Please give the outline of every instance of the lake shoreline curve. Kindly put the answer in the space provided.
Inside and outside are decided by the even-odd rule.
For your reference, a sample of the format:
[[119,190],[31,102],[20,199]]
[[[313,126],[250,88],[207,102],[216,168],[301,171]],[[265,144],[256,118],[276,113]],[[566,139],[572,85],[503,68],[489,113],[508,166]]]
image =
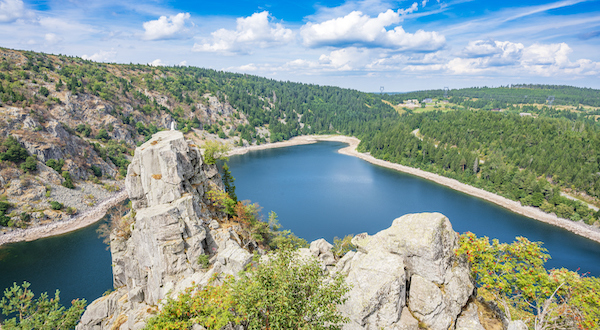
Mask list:
[[92,208],[67,220],[54,222],[30,228],[13,230],[9,232],[0,233],[0,247],[5,244],[27,241],[32,241],[43,238],[61,235],[86,227],[93,224],[102,219],[110,208],[122,202],[128,198],[128,192],[124,189],[116,194],[102,201]]
[[227,153],[227,156],[240,155],[252,151],[301,145],[316,143],[320,141],[342,142],[349,145],[337,151],[342,154],[357,157],[375,165],[384,167],[432,181],[436,183],[466,194],[486,200],[518,214],[555,226],[562,228],[578,235],[596,242],[600,243],[600,231],[588,225],[559,217],[554,214],[545,213],[541,209],[530,206],[523,206],[518,202],[488,191],[468,185],[457,180],[419,169],[390,162],[378,159],[367,153],[361,153],[356,150],[360,140],[354,137],[338,135],[308,135],[295,137],[287,141],[244,147],[237,147]]

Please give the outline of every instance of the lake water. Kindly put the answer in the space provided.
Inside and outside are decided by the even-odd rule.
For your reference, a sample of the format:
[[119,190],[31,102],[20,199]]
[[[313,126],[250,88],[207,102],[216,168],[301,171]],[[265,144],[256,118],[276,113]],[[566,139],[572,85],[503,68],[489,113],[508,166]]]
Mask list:
[[[524,236],[534,241],[543,241],[553,258],[546,264],[551,267],[563,267],[600,276],[600,244],[580,237],[563,230],[516,214],[490,203],[455,191],[435,183],[374,165],[354,157],[338,154],[337,150],[345,144],[332,142],[324,142],[316,144],[252,152],[245,155],[231,157],[229,163],[240,199],[249,199],[260,204],[265,215],[271,210],[277,212],[281,225],[309,241],[323,237],[332,243],[333,237],[366,232],[372,234],[389,227],[394,219],[404,214],[418,212],[440,212],[449,217],[455,231],[468,231],[510,242],[517,236]],[[78,297],[85,298],[90,302],[112,287],[111,255],[95,231],[99,223],[72,233],[31,242],[18,243],[0,247],[0,290],[25,280],[32,283],[31,288],[35,293],[48,292],[53,296],[55,289],[61,290],[61,301],[66,304]]]
[[322,237],[332,243],[334,237],[365,232],[372,234],[389,227],[394,219],[408,213],[425,212],[440,212],[449,218],[455,231],[461,233],[470,231],[478,235],[498,239],[503,242],[513,242],[516,236],[523,236],[533,241],[542,241],[552,257],[546,265],[552,268],[563,267],[600,276],[600,244],[555,227],[517,214],[491,203],[420,178],[371,164],[358,158],[337,153],[346,144],[335,142],[322,142],[315,144],[257,151],[232,157],[228,163],[235,179],[237,197],[241,200],[248,199],[261,205],[265,216],[271,211],[275,211],[282,225],[309,242]]

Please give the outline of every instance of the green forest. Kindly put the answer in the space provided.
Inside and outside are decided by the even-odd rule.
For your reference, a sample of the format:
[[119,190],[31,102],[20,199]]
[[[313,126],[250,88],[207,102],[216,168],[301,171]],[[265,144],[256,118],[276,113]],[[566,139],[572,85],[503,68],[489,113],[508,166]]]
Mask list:
[[[566,189],[586,194],[597,201],[600,196],[600,108],[600,91],[596,89],[548,85],[518,85],[423,91],[393,94],[375,94],[328,86],[279,81],[246,74],[239,74],[187,66],[159,66],[97,63],[79,58],[20,51],[26,60],[21,62],[3,57],[0,66],[0,105],[19,106],[30,110],[41,122],[48,116],[46,110],[62,105],[55,93],[68,91],[73,95],[97,97],[107,104],[111,115],[128,127],[138,145],[162,128],[158,118],[165,114],[169,114],[185,134],[193,130],[203,130],[223,138],[238,137],[238,142],[259,143],[283,141],[302,134],[340,134],[354,136],[362,140],[359,149],[379,158],[441,174],[567,218],[594,223],[600,216],[582,203],[561,196],[560,191]],[[123,175],[128,164],[126,156],[136,146],[110,138],[113,126],[92,126],[83,122],[72,128],[63,123],[67,131],[88,139],[91,147],[105,161],[114,163]],[[212,95],[234,107],[232,118],[246,118],[245,124],[217,121],[196,115],[200,105],[209,103],[207,95]],[[404,100],[431,98],[432,111],[422,111],[418,108],[398,110]],[[153,95],[165,95],[167,100],[159,102]],[[259,135],[259,129],[268,129],[269,136]]]

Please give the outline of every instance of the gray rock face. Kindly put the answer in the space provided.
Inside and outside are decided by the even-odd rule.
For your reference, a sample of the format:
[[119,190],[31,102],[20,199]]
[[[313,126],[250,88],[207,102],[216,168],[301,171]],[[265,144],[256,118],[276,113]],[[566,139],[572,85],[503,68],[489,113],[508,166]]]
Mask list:
[[[209,223],[216,229],[221,215],[210,211],[209,203],[204,196],[205,192],[215,187],[222,188],[222,184],[215,165],[204,164],[199,149],[185,141],[182,133],[177,131],[164,131],[156,134],[148,142],[137,148],[126,179],[126,185],[135,215],[128,234],[111,235],[111,246],[114,285],[118,290],[105,297],[98,299],[88,307],[77,329],[109,329],[116,326],[120,329],[143,329],[149,310],[160,304],[160,300],[192,285],[192,281],[205,284],[214,272],[223,272],[235,275],[251,261],[252,255],[240,247],[228,232],[220,233],[208,227]],[[218,260],[210,271],[203,270],[198,262],[199,255],[219,253]]]
[[458,238],[447,218],[439,213],[408,214],[395,220],[391,227],[371,236],[364,234],[357,235],[352,241],[358,248],[358,252],[345,255],[337,264],[336,270],[347,275],[347,282],[352,285],[348,300],[340,310],[352,320],[344,329],[413,329],[416,320],[431,329],[448,329],[455,325],[458,316],[472,294],[474,287],[471,281],[467,264],[457,259],[453,252],[458,243]]

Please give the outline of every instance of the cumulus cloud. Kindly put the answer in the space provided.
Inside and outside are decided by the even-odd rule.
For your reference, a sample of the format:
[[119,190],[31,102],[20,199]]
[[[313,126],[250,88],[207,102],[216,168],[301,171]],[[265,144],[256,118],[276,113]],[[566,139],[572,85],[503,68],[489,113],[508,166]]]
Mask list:
[[166,66],[166,62],[165,64],[161,59],[156,59],[153,61],[148,63],[149,65],[154,66]]
[[114,60],[115,57],[117,53],[115,50],[107,51],[102,50],[89,56],[87,55],[83,55],[82,58],[88,60],[99,62],[105,62]]
[[162,16],[157,20],[153,20],[143,23],[144,32],[143,39],[148,40],[154,40],[175,39],[186,35],[187,28],[186,27],[186,22],[190,17],[190,13],[180,13],[173,16]]
[[251,47],[256,46],[264,48],[279,44],[287,43],[294,40],[294,34],[291,29],[284,28],[281,23],[273,23],[271,15],[267,10],[259,13],[255,13],[248,17],[241,17],[236,20],[237,25],[235,30],[220,29],[212,33],[212,40],[208,40],[201,44],[195,44],[192,50],[199,52],[216,52],[228,54],[241,53],[248,52]]
[[24,4],[22,0],[0,0],[0,23],[12,22],[24,16],[25,12]]
[[319,59],[319,63],[324,66],[329,68],[341,71],[347,71],[357,69],[363,67],[368,61],[370,55],[368,50],[352,47],[347,48],[333,51],[328,55],[322,54]]
[[520,43],[515,43],[507,41],[485,41],[479,40],[468,43],[461,56],[448,61],[446,68],[451,72],[458,74],[470,74],[488,72],[513,72],[533,74],[543,76],[561,74],[596,75],[600,73],[600,63],[586,59],[582,59],[572,62],[569,57],[573,50],[565,43],[547,44],[534,44],[527,47]]
[[56,44],[63,41],[65,39],[53,33],[46,33],[44,37],[46,42],[49,44]]
[[380,14],[376,17],[371,17],[359,11],[354,11],[345,16],[325,21],[321,23],[308,23],[300,29],[304,45],[311,47],[329,46],[340,47],[350,46],[365,47],[377,47],[395,50],[432,51],[442,48],[446,41],[444,36],[434,31],[430,33],[419,29],[415,34],[406,32],[400,25],[389,31],[385,28],[401,22],[401,11],[396,12],[390,9]]

